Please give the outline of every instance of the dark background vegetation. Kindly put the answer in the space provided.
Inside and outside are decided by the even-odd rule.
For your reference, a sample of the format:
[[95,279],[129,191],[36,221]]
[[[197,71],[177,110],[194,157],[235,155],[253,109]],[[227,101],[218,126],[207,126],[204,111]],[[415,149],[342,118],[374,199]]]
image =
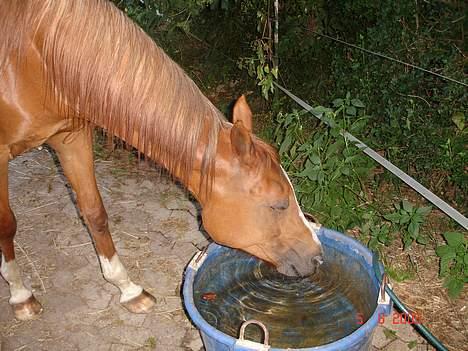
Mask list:
[[[468,123],[467,119],[468,87],[333,41],[322,34],[413,64],[465,83],[467,73],[467,43],[465,31],[468,21],[465,1],[437,1],[297,0],[279,1],[279,45],[275,49],[272,39],[274,13],[273,0],[113,0],[135,21],[182,67],[219,108],[228,115],[233,100],[242,93],[250,92],[249,99],[256,115],[256,132],[278,147],[284,166],[291,176],[301,205],[327,226],[353,233],[372,248],[385,254],[387,249],[402,249],[430,245],[440,259],[440,273],[451,296],[459,296],[468,278],[468,243],[464,229],[431,207],[394,177],[372,162],[333,130],[318,122],[279,92],[272,90],[272,81],[276,81],[321,110],[322,114],[360,139],[466,215],[468,206]],[[404,271],[388,269],[395,279],[403,279],[412,275]],[[279,62],[277,74],[274,63],[275,56]]]

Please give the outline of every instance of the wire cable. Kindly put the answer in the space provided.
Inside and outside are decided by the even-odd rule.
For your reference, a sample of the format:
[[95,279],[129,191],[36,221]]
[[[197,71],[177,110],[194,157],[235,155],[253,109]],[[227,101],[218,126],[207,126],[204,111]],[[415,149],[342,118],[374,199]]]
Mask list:
[[385,59],[399,63],[404,65],[424,72],[436,76],[445,80],[449,81],[468,87],[468,84],[446,76],[440,74],[423,68],[394,58],[378,52],[375,52],[347,42],[337,38],[332,37],[328,35],[314,31],[310,31],[313,33],[339,43],[365,52]]

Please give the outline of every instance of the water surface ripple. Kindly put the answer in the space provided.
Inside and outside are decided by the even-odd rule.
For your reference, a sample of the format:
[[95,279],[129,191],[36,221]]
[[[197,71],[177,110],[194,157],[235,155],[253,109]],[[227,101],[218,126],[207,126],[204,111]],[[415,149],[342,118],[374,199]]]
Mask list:
[[[360,322],[365,321],[370,317],[376,306],[376,292],[371,287],[364,268],[356,261],[329,247],[325,251],[325,260],[319,270],[312,276],[305,278],[292,278],[281,275],[269,265],[242,252],[234,250],[224,250],[222,254],[207,260],[197,275],[194,286],[194,299],[198,310],[207,322],[226,334],[237,338],[240,326],[244,320],[255,319],[263,322],[268,328],[270,335],[270,346],[278,348],[300,348],[311,347],[330,343],[350,334],[360,326]],[[251,325],[246,331],[246,339],[262,342],[261,329]]]

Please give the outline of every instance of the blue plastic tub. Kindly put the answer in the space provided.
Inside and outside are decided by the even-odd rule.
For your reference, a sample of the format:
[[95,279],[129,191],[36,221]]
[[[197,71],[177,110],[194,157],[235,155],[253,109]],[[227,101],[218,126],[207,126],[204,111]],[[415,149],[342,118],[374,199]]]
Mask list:
[[321,227],[317,234],[323,245],[328,246],[348,256],[350,260],[359,260],[369,277],[371,289],[375,289],[378,297],[375,310],[369,320],[349,335],[332,343],[308,348],[294,349],[290,348],[286,349],[273,348],[267,345],[232,337],[218,330],[209,324],[198,311],[194,302],[194,283],[197,278],[197,271],[210,268],[204,265],[205,261],[209,263],[206,259],[222,253],[225,248],[216,244],[210,244],[207,251],[197,253],[186,268],[183,290],[184,302],[186,309],[193,323],[199,328],[206,351],[241,351],[264,350],[278,351],[283,350],[322,351],[353,351],[370,350],[373,332],[378,323],[379,319],[382,315],[389,315],[392,307],[391,301],[386,294],[382,292],[380,285],[382,277],[376,278],[373,266],[373,254],[359,242],[341,233]]

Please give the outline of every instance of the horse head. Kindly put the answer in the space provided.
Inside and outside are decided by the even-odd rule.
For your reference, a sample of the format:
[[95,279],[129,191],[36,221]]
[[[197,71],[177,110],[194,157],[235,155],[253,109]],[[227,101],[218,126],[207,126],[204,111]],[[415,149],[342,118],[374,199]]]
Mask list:
[[322,261],[322,247],[311,225],[305,218],[297,202],[292,185],[286,173],[280,165],[277,152],[252,134],[252,113],[243,95],[236,103],[233,110],[233,124],[219,132],[216,158],[215,175],[210,194],[204,202],[202,213],[203,225],[213,239],[220,244],[243,250],[276,266],[279,272],[291,276],[303,276],[312,274]]

